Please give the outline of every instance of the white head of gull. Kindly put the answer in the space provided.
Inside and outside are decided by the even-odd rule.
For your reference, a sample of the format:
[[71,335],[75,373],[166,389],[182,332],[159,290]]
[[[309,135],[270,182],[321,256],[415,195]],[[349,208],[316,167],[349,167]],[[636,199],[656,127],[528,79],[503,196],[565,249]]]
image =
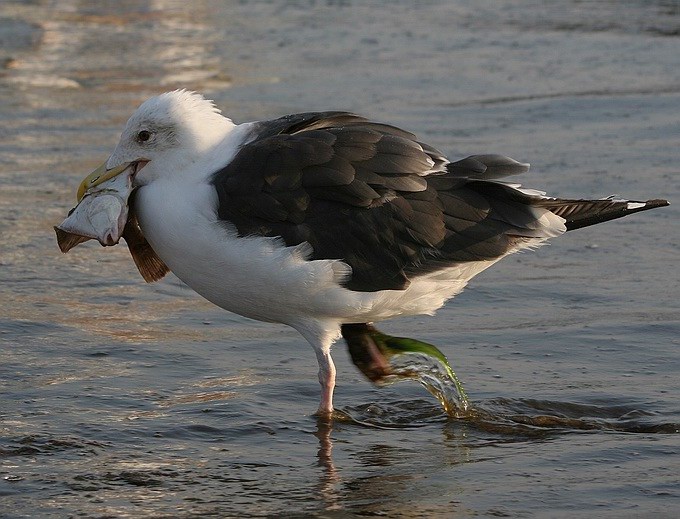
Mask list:
[[81,183],[79,194],[117,175],[131,175],[134,189],[125,236],[136,263],[147,281],[158,279],[169,270],[206,299],[227,310],[253,319],[286,324],[299,331],[315,349],[322,392],[319,413],[332,413],[336,371],[330,353],[332,343],[343,335],[356,365],[374,382],[391,374],[384,343],[399,340],[380,333],[370,323],[403,315],[431,314],[464,288],[470,279],[508,254],[537,246],[566,231],[668,204],[663,200],[636,202],[611,198],[592,200],[557,199],[506,181],[504,177],[526,172],[529,166],[499,155],[477,155],[453,162],[406,131],[345,112],[311,112],[237,125],[221,115],[214,103],[193,92],[178,89],[147,100],[128,120],[119,142],[106,163]]

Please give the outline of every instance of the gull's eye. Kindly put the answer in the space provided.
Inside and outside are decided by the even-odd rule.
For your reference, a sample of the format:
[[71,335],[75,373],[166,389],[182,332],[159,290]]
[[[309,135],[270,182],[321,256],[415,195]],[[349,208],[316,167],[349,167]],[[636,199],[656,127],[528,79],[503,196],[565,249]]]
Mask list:
[[137,140],[140,142],[147,142],[151,137],[151,133],[146,130],[142,130],[138,132],[137,136]]

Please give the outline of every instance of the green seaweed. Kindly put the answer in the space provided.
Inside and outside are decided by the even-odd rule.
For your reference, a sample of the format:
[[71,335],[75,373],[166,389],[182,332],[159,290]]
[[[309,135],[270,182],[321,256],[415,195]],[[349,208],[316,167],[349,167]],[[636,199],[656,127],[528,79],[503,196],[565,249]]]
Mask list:
[[[417,378],[442,404],[447,412],[452,415],[458,415],[461,410],[465,412],[469,409],[469,401],[461,383],[449,363],[447,358],[438,348],[431,344],[411,338],[390,336],[376,330],[369,333],[380,351],[393,366],[394,360],[407,355],[422,355],[429,359],[436,361],[438,366],[442,371],[441,375],[445,376],[454,386],[458,395],[457,402],[452,402],[441,388],[434,385],[424,376],[422,371],[418,370],[411,371],[407,370],[400,372],[395,369],[395,374],[408,378]],[[440,383],[445,384],[447,380],[441,380],[441,376],[433,376]]]

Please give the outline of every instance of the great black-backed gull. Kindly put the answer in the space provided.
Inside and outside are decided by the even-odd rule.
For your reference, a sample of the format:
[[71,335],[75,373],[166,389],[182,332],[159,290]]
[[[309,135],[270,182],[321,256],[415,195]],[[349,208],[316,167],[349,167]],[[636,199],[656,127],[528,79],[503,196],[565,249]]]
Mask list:
[[595,200],[557,199],[506,181],[504,177],[526,172],[529,166],[500,155],[479,155],[452,162],[407,131],[345,112],[312,112],[238,125],[221,115],[214,103],[195,93],[180,89],[146,100],[130,118],[113,153],[101,167],[82,182],[79,194],[124,172],[133,175],[134,190],[125,235],[135,262],[147,282],[158,279],[170,271],[206,299],[229,311],[257,320],[286,324],[297,330],[312,345],[318,361],[321,390],[320,414],[332,412],[336,372],[330,352],[332,343],[344,335],[356,362],[370,379],[379,379],[386,369],[371,337],[376,332],[370,323],[403,315],[432,314],[478,274],[511,253],[536,246],[564,232],[668,204],[665,200],[633,201],[610,198]]

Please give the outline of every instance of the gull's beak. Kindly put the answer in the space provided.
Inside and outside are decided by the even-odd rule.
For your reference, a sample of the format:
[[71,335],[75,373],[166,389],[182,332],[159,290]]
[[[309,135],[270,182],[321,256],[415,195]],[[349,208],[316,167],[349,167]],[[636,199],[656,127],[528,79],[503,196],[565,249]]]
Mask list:
[[106,163],[101,164],[98,168],[86,177],[81,183],[77,192],[77,201],[80,202],[87,190],[108,180],[118,175],[129,168],[130,166],[136,164],[133,162],[127,162],[110,169],[106,170]]

